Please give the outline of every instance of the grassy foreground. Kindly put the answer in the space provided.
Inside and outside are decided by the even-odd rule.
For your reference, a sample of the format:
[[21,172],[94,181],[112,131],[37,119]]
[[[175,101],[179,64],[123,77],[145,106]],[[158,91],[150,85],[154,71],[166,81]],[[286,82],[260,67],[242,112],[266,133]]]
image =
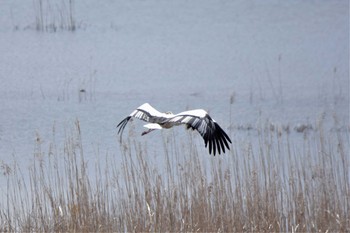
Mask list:
[[250,141],[243,143],[234,140],[230,153],[214,157],[199,152],[194,143],[190,144],[172,139],[163,142],[164,154],[160,155],[166,162],[157,164],[148,160],[152,156],[144,146],[128,139],[120,147],[123,164],[117,164],[119,160],[106,156],[100,155],[101,161],[91,165],[85,158],[79,121],[67,135],[62,149],[53,142],[47,152],[42,150],[39,135],[32,165],[28,171],[21,171],[15,163],[10,165],[3,163],[1,167],[3,175],[7,178],[7,188],[3,203],[0,209],[0,232],[114,232],[119,231],[138,232],[142,231],[241,232],[269,232],[273,231],[292,232],[350,232],[350,217],[349,158],[347,154],[349,146],[348,133],[334,133],[329,137],[319,128],[315,136],[304,135],[302,148],[296,148],[290,140],[288,133],[271,127],[259,129],[257,142]]

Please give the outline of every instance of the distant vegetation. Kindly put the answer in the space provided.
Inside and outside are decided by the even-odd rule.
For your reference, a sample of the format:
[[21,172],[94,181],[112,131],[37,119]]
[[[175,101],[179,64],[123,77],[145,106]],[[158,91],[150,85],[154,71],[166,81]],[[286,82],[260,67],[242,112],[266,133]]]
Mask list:
[[74,12],[74,0],[60,0],[56,1],[44,0],[34,0],[35,16],[35,26],[36,30],[41,31],[55,32],[58,30],[76,31],[76,22]]
[[[221,231],[254,232],[278,231],[283,232],[343,232],[350,231],[350,217],[349,157],[346,153],[349,147],[348,132],[335,132],[331,138],[323,131],[322,122],[317,126],[317,132],[310,136],[305,132],[302,147],[295,147],[287,131],[263,127],[259,129],[257,142],[251,141],[240,143],[234,140],[233,147],[230,153],[214,157],[207,154],[200,154],[190,135],[182,141],[171,137],[163,142],[164,153],[160,155],[165,162],[156,164],[149,161],[153,156],[145,146],[133,141],[132,137],[125,138],[126,142],[115,146],[121,150],[122,164],[117,164],[117,160],[106,155],[96,154],[99,159],[96,165],[87,162],[85,155],[79,121],[76,121],[74,129],[67,136],[61,149],[54,141],[46,152],[41,147],[42,138],[37,134],[33,163],[28,172],[18,168],[16,164],[1,164],[2,172],[8,182],[4,205],[0,209],[0,232],[68,232],[117,232],[166,231],[217,232]],[[87,172],[87,168],[96,172]]]

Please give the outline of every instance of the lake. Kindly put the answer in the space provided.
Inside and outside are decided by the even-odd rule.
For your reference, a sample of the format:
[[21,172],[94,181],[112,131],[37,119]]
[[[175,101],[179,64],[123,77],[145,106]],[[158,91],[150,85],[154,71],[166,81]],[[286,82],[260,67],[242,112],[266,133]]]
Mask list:
[[[85,158],[92,164],[106,154],[118,160],[121,152],[116,125],[142,103],[148,102],[160,111],[180,112],[189,109],[204,108],[228,132],[238,149],[246,142],[258,140],[257,130],[267,124],[279,128],[289,127],[291,140],[296,148],[302,145],[305,134],[304,126],[310,135],[317,131],[317,124],[321,119],[327,136],[338,131],[345,135],[349,146],[349,1],[343,1],[247,1],[159,1],[155,0],[139,1],[110,1],[103,3],[91,0],[75,2],[73,15],[76,27],[73,32],[58,27],[67,23],[58,15],[68,12],[64,5],[43,10],[45,31],[37,31],[38,10],[35,2],[14,0],[1,2],[0,20],[0,162],[11,165],[15,159],[24,172],[31,165],[39,142],[43,154],[48,154],[52,145],[56,145],[59,152],[64,150],[64,139],[74,131],[74,122],[78,119],[81,127]],[[134,122],[133,128],[136,133],[133,138],[158,158],[162,158],[164,137],[176,137],[186,142],[188,135],[181,126],[168,132],[154,132],[144,137],[139,136],[142,131],[142,123]],[[193,135],[195,144],[202,155],[203,162],[214,159],[207,152],[199,135]],[[0,178],[1,191],[6,188],[6,176]],[[126,127],[124,138],[128,137],[129,126]],[[334,115],[338,118],[338,124],[334,123]]]

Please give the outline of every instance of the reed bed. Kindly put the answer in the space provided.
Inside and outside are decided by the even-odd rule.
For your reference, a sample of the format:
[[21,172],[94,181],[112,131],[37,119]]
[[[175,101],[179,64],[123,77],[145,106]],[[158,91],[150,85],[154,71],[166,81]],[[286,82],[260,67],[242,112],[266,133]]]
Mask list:
[[74,0],[60,0],[56,1],[44,0],[33,0],[33,3],[35,15],[35,30],[42,32],[56,32],[60,30],[70,31],[72,32],[76,30],[77,26],[75,18],[74,6],[75,4]]
[[[256,131],[254,137],[243,141],[234,137],[231,152],[213,158],[203,149],[196,146],[196,136],[190,133],[182,140],[178,140],[170,134],[166,135],[163,144],[163,154],[155,158],[147,146],[128,137],[119,145],[121,160],[107,155],[96,154],[99,158],[96,163],[91,164],[86,158],[79,121],[77,120],[72,130],[67,132],[62,148],[54,140],[46,151],[41,146],[41,139],[38,134],[32,164],[26,172],[17,167],[16,157],[11,165],[3,163],[1,167],[3,175],[7,177],[7,190],[0,211],[0,232],[7,232],[126,232],[154,231],[199,232],[350,232],[349,212],[350,198],[349,177],[349,132],[336,131],[331,135],[324,132],[320,123],[317,132],[304,133],[302,146],[296,146],[291,138],[290,133],[280,128],[263,125]],[[163,160],[157,163],[160,156]]]

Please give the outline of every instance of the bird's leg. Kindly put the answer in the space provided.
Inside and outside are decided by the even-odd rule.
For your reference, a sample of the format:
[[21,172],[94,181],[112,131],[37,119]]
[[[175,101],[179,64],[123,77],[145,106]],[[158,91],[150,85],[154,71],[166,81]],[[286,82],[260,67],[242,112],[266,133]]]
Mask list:
[[141,136],[145,135],[153,131],[154,130],[156,129],[149,129],[146,131],[142,132]]

